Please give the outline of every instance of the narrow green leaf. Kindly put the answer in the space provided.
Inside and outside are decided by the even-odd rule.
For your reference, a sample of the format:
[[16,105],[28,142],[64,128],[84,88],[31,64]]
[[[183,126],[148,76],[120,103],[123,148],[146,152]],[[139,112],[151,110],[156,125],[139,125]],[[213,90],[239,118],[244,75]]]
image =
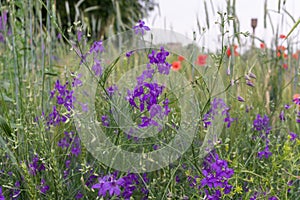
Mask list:
[[45,75],[54,76],[58,76],[58,74],[56,73],[49,72],[45,72]]
[[0,126],[4,132],[5,132],[7,136],[12,137],[12,132],[10,127],[6,121],[1,115],[0,117]]
[[294,25],[289,32],[286,37],[287,39],[296,28],[299,24],[300,22],[300,18]]

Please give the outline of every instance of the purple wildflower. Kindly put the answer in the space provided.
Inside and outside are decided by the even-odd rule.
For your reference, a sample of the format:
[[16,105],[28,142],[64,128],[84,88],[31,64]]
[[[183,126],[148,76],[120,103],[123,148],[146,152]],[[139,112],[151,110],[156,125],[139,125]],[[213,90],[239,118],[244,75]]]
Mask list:
[[267,144],[265,148],[263,151],[258,152],[258,155],[259,159],[262,159],[263,157],[268,158],[273,154],[269,151],[269,147]]
[[121,192],[120,186],[121,187],[124,183],[124,179],[122,178],[120,178],[116,180],[114,176],[112,175],[108,176],[104,176],[103,178],[99,178],[99,183],[96,184],[92,186],[92,189],[99,189],[98,193],[98,197],[99,196],[105,197],[107,192],[109,193],[110,197],[115,196],[120,196]]
[[86,104],[79,102],[79,103],[81,106],[83,112],[88,112],[88,104]]
[[46,193],[50,188],[47,184],[46,186],[46,182],[45,179],[41,179],[41,184],[39,188],[39,190],[42,194],[46,194]]
[[246,73],[245,78],[247,81],[251,79],[250,78]]
[[12,193],[10,195],[11,199],[14,200],[19,199],[20,196],[19,195],[21,194],[20,185],[21,187],[20,181],[16,181],[14,185],[15,186],[14,189],[11,190]]
[[297,137],[298,139],[298,135],[296,133],[292,132],[290,132],[289,135],[290,137],[290,141],[294,141]]
[[[4,10],[2,13],[2,16],[0,16],[0,42],[4,43],[5,41],[4,35],[5,31],[6,30],[7,30],[7,17],[8,11]],[[10,35],[11,34],[11,30],[8,30],[8,32],[6,32]]]
[[65,166],[66,168],[70,168],[71,160],[66,160],[65,162]]
[[254,73],[250,72],[249,75],[250,77],[256,79],[256,75]]
[[45,167],[41,160],[39,159],[38,154],[34,154],[36,155],[34,156],[31,163],[29,163],[29,172],[30,174],[35,176],[37,173],[38,172],[44,171],[45,169]]
[[166,117],[170,112],[171,111],[168,105],[169,105],[169,100],[167,97],[163,102],[164,109],[164,113]]
[[52,108],[52,112],[46,117],[47,122],[47,126],[50,127],[51,125],[56,126],[60,124],[61,123],[65,123],[70,116],[71,111],[73,107],[73,104],[75,100],[75,98],[73,95],[74,91],[72,90],[67,90],[68,82],[65,83],[65,85],[62,85],[58,79],[55,84],[55,88],[50,92],[50,99],[54,98],[55,94],[56,96],[56,103],[60,106],[62,106],[70,112],[68,113],[63,115],[62,113],[61,115],[57,109],[56,105],[55,104]]
[[269,125],[269,120],[268,116],[265,115],[263,118],[259,113],[256,118],[253,122],[254,131],[255,130],[260,132],[264,131],[266,135],[268,135],[271,129],[271,127]]
[[101,76],[102,74],[102,67],[100,61],[96,59],[94,59],[95,64],[93,65],[92,69],[94,72],[96,76]]
[[134,52],[135,51],[130,51],[125,54],[127,58],[128,57],[129,58]]
[[281,111],[280,116],[279,114],[279,118],[281,121],[285,121],[286,120],[284,115],[284,111]]
[[83,32],[79,30],[77,32],[77,41],[80,42],[82,38],[83,34]]
[[106,127],[109,127],[109,120],[107,116],[105,115],[104,114],[101,118],[102,122],[102,125]]
[[257,192],[255,192],[250,198],[249,200],[256,200],[257,198]]
[[0,185],[0,200],[5,200],[5,198],[2,191],[2,187]]
[[160,105],[156,104],[155,104],[151,106],[149,111],[151,119],[152,118],[155,118],[153,117],[158,116],[159,119],[162,119],[163,117],[162,109]]
[[87,187],[91,187],[94,183],[95,181],[98,177],[99,176],[94,174],[94,170],[92,169],[85,174],[87,177],[84,179],[86,179],[85,184]]
[[118,90],[118,88],[115,84],[111,86],[106,89],[107,92],[110,97]]
[[139,19],[138,24],[139,25],[133,26],[133,31],[134,29],[135,34],[137,34],[141,33],[141,35],[144,35],[145,31],[149,31],[151,29],[147,26],[145,26],[145,22],[141,20],[140,21]]
[[72,83],[72,87],[77,87],[82,86],[82,81],[80,79],[82,76],[82,74],[78,74],[77,77],[74,78]]
[[81,57],[80,64],[81,65],[83,65],[81,64],[86,63],[86,59],[88,55],[88,53],[84,54],[80,54],[80,59]]
[[150,64],[148,64],[147,67],[147,69],[143,71],[141,75],[136,78],[138,85],[144,84],[142,83],[147,79],[152,79],[153,76],[155,71],[156,70],[152,69]]
[[65,135],[60,141],[59,139],[58,146],[61,147],[63,149],[68,149],[71,145],[71,153],[77,157],[81,152],[81,147],[80,138],[77,136],[72,132],[64,132],[64,136]]
[[269,196],[268,200],[278,200],[278,198],[274,196],[270,197]]
[[243,97],[239,96],[238,95],[237,100],[241,102],[245,102],[245,99]]
[[76,194],[75,199],[79,199],[83,198],[83,195],[80,191]]
[[201,187],[203,188],[206,186],[211,189],[212,194],[210,194],[205,188],[205,192],[206,194],[208,199],[219,199],[221,196],[220,189],[222,188],[224,192],[224,194],[229,194],[233,186],[229,185],[228,180],[232,177],[234,173],[233,169],[229,168],[226,160],[222,160],[220,159],[218,154],[214,150],[208,154],[205,158],[205,159],[203,163],[202,173],[204,177],[201,181]]
[[218,98],[214,98],[212,102],[211,103],[211,109],[205,114],[204,115],[202,120],[204,123],[204,127],[206,128],[212,124],[212,120],[214,120],[216,116],[221,115],[225,116],[223,121],[227,123],[227,128],[229,128],[230,127],[232,122],[236,120],[235,119],[230,117],[229,109],[230,111],[230,109],[226,104],[223,99]]
[[98,54],[99,53],[104,52],[104,48],[103,45],[102,40],[98,41],[95,41],[92,45],[89,51],[89,53],[93,53],[94,52]]
[[81,152],[81,146],[80,139],[77,135],[74,139],[73,143],[72,144],[71,153],[77,157]]
[[151,64],[155,64],[157,67],[159,73],[162,74],[168,75],[172,65],[170,63],[166,62],[166,59],[169,54],[169,52],[164,50],[164,49],[165,48],[161,47],[160,51],[156,53],[154,50],[153,50],[151,54],[148,55],[148,56],[150,63]]
[[252,81],[248,80],[247,79],[246,83],[248,86],[253,87],[254,87],[254,85]]
[[291,106],[287,104],[283,107],[285,107],[285,109],[289,109]]

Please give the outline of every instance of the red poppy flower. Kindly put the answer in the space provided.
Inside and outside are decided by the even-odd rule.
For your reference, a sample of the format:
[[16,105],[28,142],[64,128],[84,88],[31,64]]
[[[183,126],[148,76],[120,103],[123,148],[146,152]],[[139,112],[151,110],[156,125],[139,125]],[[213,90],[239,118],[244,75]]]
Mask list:
[[287,37],[285,35],[281,34],[280,34],[279,38],[281,39],[285,39]]
[[288,69],[288,64],[286,63],[284,63],[283,66],[284,69]]
[[284,52],[286,49],[286,47],[284,46],[277,46],[277,57],[280,57],[282,54],[283,52],[283,55],[286,59],[287,55],[284,54]]
[[278,58],[279,56],[280,58],[281,54],[278,50],[277,55]]
[[[239,47],[236,45],[235,44],[233,48],[234,50],[234,56],[239,56],[239,53],[235,50]],[[231,55],[231,49],[229,46],[226,52],[227,56],[230,57]]]
[[284,46],[277,46],[277,50],[284,51],[286,50],[286,47]]
[[298,60],[299,56],[297,51],[296,53],[292,54],[292,57],[297,60]]
[[184,59],[184,57],[182,56],[178,56],[178,61],[183,61]]
[[201,54],[200,54],[197,59],[195,63],[196,65],[201,66],[205,66],[206,64],[206,60],[208,56],[209,55]]
[[266,45],[265,47],[265,43],[260,43],[260,47],[261,49],[265,49]]
[[179,61],[174,61],[172,64],[172,70],[177,71],[181,69],[181,62]]

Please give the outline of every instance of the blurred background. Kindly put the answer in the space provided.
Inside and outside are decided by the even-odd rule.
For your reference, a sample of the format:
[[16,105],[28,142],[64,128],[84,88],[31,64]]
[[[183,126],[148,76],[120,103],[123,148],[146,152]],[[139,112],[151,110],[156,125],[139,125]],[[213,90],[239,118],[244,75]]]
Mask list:
[[[43,0],[44,3],[58,20],[59,24],[65,33],[72,26],[79,21],[81,22],[81,29],[93,38],[98,38],[105,39],[109,35],[118,32],[130,29],[140,19],[144,19],[149,27],[173,30],[182,34],[191,39],[195,39],[202,48],[209,48],[208,51],[214,51],[218,49],[221,37],[221,33],[219,24],[220,18],[218,12],[222,13],[226,13],[228,17],[232,19],[226,23],[225,30],[228,31],[228,43],[239,43],[243,48],[247,48],[252,45],[252,37],[243,37],[236,33],[241,32],[249,36],[252,36],[255,29],[255,36],[260,40],[255,40],[254,44],[259,47],[259,44],[263,41],[268,48],[278,37],[281,34],[287,35],[299,18],[300,5],[300,1],[292,0],[254,0],[250,1],[246,0],[222,0],[218,1],[208,0],[190,0],[188,1],[176,0],[79,0],[57,1]],[[298,48],[298,43],[297,36],[300,30],[295,30],[292,35],[295,44]],[[47,13],[45,8],[42,8],[43,12],[43,23],[46,24],[46,20]],[[251,19],[257,19],[255,28],[251,22]],[[23,3],[19,3],[21,7]]]

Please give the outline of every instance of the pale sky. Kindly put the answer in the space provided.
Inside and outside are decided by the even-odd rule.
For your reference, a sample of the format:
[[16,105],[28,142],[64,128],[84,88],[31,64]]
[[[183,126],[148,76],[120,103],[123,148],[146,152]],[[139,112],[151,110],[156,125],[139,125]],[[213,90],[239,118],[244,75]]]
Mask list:
[[[211,49],[219,48],[218,39],[220,35],[219,26],[214,23],[220,18],[216,11],[226,12],[226,0],[156,0],[159,4],[160,10],[156,9],[146,21],[149,26],[155,28],[164,28],[178,32],[192,39],[192,34],[195,30],[197,34],[197,42],[206,48],[210,47]],[[269,15],[267,18],[267,29],[264,29],[264,22],[263,18],[264,12],[264,4],[265,0],[236,0],[236,11],[238,19],[240,23],[240,31],[244,32],[249,31],[252,35],[251,18],[258,18],[258,23],[255,32],[257,37],[265,40],[267,46],[271,45],[271,40],[274,39],[277,27],[279,27],[279,34],[287,34],[294,24],[290,17],[285,13],[282,8],[278,14],[278,0],[267,0],[267,8],[269,11]],[[297,21],[300,17],[300,0],[286,0],[286,3],[284,7],[293,17]],[[197,17],[201,27],[207,28],[206,21],[206,16],[204,6],[204,1],[206,1],[210,22],[210,29],[200,36],[197,24]],[[294,41],[300,41],[300,24],[292,35]],[[251,45],[251,40],[248,36],[243,42]],[[272,21],[274,28],[274,34],[272,31],[270,20]],[[232,26],[228,28],[231,33],[232,31]],[[255,43],[258,47],[259,42]],[[280,4],[284,4],[282,0]]]

